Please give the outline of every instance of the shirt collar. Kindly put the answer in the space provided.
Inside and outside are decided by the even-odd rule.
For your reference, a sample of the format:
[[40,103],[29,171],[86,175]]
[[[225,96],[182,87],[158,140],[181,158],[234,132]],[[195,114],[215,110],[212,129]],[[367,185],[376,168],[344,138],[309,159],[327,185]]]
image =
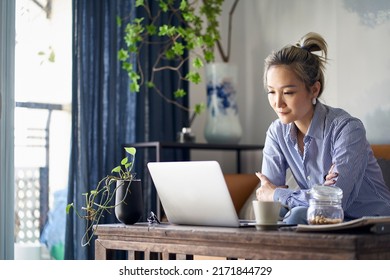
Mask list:
[[297,140],[297,129],[293,121],[287,125],[287,129],[288,133],[286,133],[285,138],[286,141],[291,141],[291,143],[296,144]]
[[314,110],[314,114],[310,125],[307,134],[307,136],[313,137],[311,138],[323,139],[324,126],[324,122],[326,115],[326,110],[325,106],[321,102],[317,102],[317,103]]

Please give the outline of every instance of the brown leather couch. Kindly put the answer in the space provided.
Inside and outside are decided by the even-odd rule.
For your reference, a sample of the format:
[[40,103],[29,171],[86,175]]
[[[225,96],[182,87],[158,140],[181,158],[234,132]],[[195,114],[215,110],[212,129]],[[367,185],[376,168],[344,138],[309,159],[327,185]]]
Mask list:
[[257,187],[260,181],[255,174],[225,174],[224,177],[235,207],[237,213],[239,214],[243,206],[247,200]]

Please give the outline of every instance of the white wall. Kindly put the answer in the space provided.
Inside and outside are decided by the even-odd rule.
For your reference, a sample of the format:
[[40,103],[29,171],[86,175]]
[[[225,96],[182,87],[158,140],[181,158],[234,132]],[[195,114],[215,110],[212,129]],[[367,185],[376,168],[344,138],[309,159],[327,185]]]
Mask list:
[[[390,143],[390,54],[389,50],[390,40],[390,0],[327,0],[241,0],[234,15],[233,30],[233,47],[231,61],[239,66],[238,95],[238,102],[240,117],[244,133],[241,144],[263,144],[268,125],[276,116],[269,106],[262,82],[264,59],[271,51],[296,42],[306,33],[312,31],[322,34],[328,43],[330,61],[327,67],[325,90],[322,96],[322,101],[331,106],[343,108],[363,121],[366,127],[369,141],[373,143]],[[247,173],[261,168],[261,157],[257,153],[251,156],[246,155],[245,161]],[[191,88],[191,103],[205,101],[204,83]],[[205,142],[203,135],[205,116],[201,116],[195,122],[193,128],[198,142]],[[232,157],[217,152],[216,158],[226,161],[227,172],[231,171]],[[226,34],[227,18],[225,14],[221,20],[222,35]],[[192,152],[193,159],[202,159],[206,154],[198,152]],[[233,0],[226,0],[224,12],[227,14]]]

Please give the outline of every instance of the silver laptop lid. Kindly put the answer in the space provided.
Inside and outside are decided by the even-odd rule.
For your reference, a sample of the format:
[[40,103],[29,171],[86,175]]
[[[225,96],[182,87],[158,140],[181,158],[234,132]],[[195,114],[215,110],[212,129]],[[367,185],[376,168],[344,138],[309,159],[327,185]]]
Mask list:
[[214,161],[176,161],[174,162],[148,162],[148,168],[167,218],[170,223],[192,225],[215,226],[238,227],[240,223],[224,178],[223,173],[218,162]]

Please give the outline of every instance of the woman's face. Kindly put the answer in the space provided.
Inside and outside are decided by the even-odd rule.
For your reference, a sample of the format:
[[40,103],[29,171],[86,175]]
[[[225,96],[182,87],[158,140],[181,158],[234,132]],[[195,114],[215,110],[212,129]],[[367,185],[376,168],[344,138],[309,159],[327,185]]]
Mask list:
[[288,66],[279,65],[277,66],[273,66],[268,69],[267,76],[268,99],[271,106],[274,109],[282,123],[287,124],[292,122],[296,122],[296,124],[304,124],[307,128],[311,121],[314,111],[314,107],[311,100],[319,95],[318,94],[320,87],[320,83],[316,82],[308,91],[304,84]]

